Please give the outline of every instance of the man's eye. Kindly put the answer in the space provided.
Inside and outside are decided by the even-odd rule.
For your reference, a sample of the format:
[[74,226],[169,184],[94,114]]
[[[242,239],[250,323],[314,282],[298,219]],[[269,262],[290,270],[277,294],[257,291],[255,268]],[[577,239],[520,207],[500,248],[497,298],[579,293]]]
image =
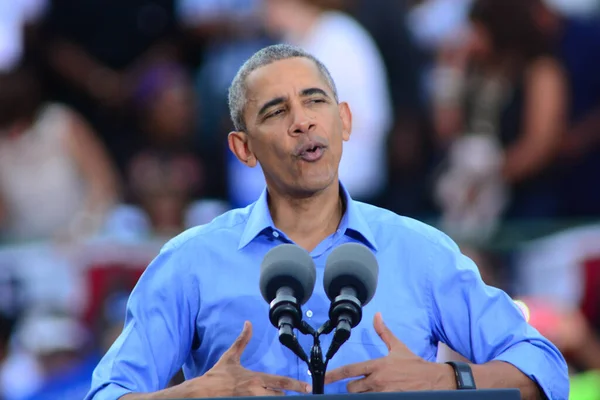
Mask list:
[[269,114],[266,118],[270,118],[281,114],[286,110],[283,109],[280,109],[276,110]]
[[311,102],[314,103],[324,103],[325,101],[326,100],[319,98],[315,98],[317,99],[311,99]]

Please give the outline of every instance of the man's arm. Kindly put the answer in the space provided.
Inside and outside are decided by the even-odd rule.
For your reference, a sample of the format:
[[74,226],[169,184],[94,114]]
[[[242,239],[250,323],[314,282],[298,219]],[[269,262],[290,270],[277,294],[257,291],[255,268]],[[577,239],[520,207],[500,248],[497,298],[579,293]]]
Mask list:
[[[190,396],[184,385],[178,385],[173,387],[151,393],[130,393],[123,396],[118,399],[120,400],[156,400],[177,399],[190,398]],[[207,395],[204,396],[196,391],[194,393],[194,397],[198,397],[200,398],[207,397],[211,397]]]
[[185,361],[191,348],[195,331],[195,319],[198,312],[199,302],[198,284],[191,271],[191,259],[182,248],[167,244],[144,272],[128,300],[125,325],[122,333],[102,359],[93,373],[91,389],[85,400],[114,400],[132,392],[147,393],[154,392],[165,388],[172,377],[179,369]]
[[501,290],[485,285],[481,278],[476,266],[469,258],[461,254],[457,246],[447,237],[442,246],[436,249],[434,260],[440,261],[429,270],[429,279],[431,286],[431,316],[436,338],[472,362],[475,381],[478,388],[520,388],[523,399],[536,399],[544,395],[552,399],[568,399],[569,386],[566,362],[557,348],[526,322],[522,313],[510,298]]
[[[530,379],[516,368],[510,364],[494,361],[488,363],[479,365],[473,364],[471,366],[476,383],[479,388],[507,388],[507,382],[515,382],[512,386],[521,390],[523,399],[537,399],[541,398],[541,393],[538,386]],[[448,348],[445,344],[441,343],[439,349],[444,353],[440,358],[440,353],[438,353],[438,362],[457,361],[470,363],[468,359]],[[446,375],[445,384],[446,388],[452,390],[456,389],[456,382],[454,370],[450,368],[446,368],[444,374]]]
[[252,335],[252,326],[250,322],[246,321],[241,333],[228,350],[222,355],[217,363],[202,376],[188,380],[174,387],[153,393],[143,394],[128,394],[122,397],[121,400],[145,400],[187,398],[237,397],[284,395],[284,390],[293,391],[305,394],[311,391],[310,385],[292,378],[250,371],[241,366],[241,357]]
[[544,399],[543,393],[539,386],[531,379],[522,372],[516,367],[508,363],[497,361],[492,361],[488,363],[480,365],[472,365],[473,375],[478,388],[486,389],[515,388],[520,389],[522,400],[535,399]]

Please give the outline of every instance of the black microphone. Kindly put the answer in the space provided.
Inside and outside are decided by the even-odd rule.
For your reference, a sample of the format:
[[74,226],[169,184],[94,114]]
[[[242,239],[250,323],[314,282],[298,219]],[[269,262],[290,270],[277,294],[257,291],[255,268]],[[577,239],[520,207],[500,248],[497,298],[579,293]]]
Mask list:
[[293,331],[294,328],[301,328],[302,312],[300,306],[306,303],[313,293],[316,277],[316,267],[309,253],[301,247],[291,244],[282,244],[270,250],[265,256],[261,265],[259,286],[262,296],[270,305],[269,317],[272,324],[279,329],[279,339],[282,344],[287,347],[303,360],[308,362],[308,358],[298,343]]
[[376,290],[378,278],[378,263],[373,253],[366,246],[356,243],[346,243],[334,249],[327,259],[323,281],[325,292],[332,303],[329,312],[329,318],[335,330],[334,336],[325,360],[331,359],[345,341],[350,337],[351,329],[359,324],[362,318],[362,309],[373,297]]

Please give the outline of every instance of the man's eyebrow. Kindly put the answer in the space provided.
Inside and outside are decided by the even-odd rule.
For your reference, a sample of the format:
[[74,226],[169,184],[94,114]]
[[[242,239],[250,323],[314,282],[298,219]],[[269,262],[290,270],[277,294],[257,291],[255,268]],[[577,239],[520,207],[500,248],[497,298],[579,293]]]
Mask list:
[[274,106],[284,103],[286,100],[286,98],[282,96],[283,97],[277,97],[266,102],[260,109],[257,114],[259,117],[263,115],[268,109]]
[[[282,96],[281,97],[277,97],[270,100],[265,103],[260,109],[257,114],[259,117],[265,114],[267,110],[274,106],[284,103],[288,99]],[[316,87],[304,89],[300,92],[300,97],[306,97],[317,94],[321,95],[328,98],[330,97],[324,90]]]
[[312,88],[308,88],[301,91],[300,94],[303,97],[305,97],[317,94],[323,95],[323,96],[328,98],[330,97],[324,90],[319,88],[314,87]]

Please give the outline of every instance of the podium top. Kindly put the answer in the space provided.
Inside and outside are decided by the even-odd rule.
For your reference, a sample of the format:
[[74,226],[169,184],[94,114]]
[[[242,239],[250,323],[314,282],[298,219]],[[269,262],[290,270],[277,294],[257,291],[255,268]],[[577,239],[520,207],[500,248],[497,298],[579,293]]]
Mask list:
[[[392,393],[375,393],[353,394],[328,394],[316,395],[321,400],[344,400],[350,398],[353,400],[521,400],[520,390],[516,389],[479,389],[475,390],[432,391]],[[258,397],[229,397],[220,398],[219,400],[285,400],[290,400],[290,396],[277,396],[267,397],[260,396]],[[182,399],[170,399],[173,400],[184,400]]]

